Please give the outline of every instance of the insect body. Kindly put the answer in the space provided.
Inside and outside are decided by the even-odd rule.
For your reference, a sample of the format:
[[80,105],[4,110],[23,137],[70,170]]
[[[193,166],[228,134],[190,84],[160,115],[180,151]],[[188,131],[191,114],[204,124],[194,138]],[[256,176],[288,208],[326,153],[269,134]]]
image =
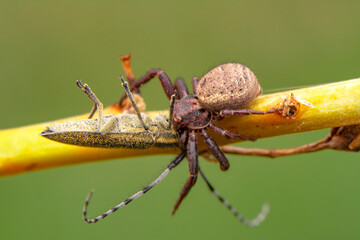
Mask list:
[[102,126],[100,130],[98,128],[98,119],[85,119],[78,121],[73,121],[62,123],[49,127],[41,133],[42,136],[55,141],[75,145],[91,147],[112,148],[124,148],[145,149],[151,147],[159,147],[163,148],[168,147],[178,147],[178,134],[173,130],[167,128],[168,124],[168,118],[162,114],[159,115],[153,120],[143,112],[141,115],[149,129],[145,131],[136,114],[132,114],[106,115],[102,117]]
[[85,83],[85,87],[78,79],[77,84],[89,97],[95,103],[94,107],[95,111],[91,111],[89,118],[93,116],[96,110],[99,109],[98,119],[85,119],[78,121],[73,121],[62,123],[52,126],[46,128],[40,135],[49,139],[60,142],[75,145],[91,147],[112,148],[124,148],[145,149],[151,147],[159,147],[163,148],[170,147],[178,147],[178,133],[169,127],[169,122],[168,117],[163,114],[158,114],[154,120],[144,113],[136,112],[139,114],[130,114],[108,115],[102,116],[102,103],[96,97],[89,87]]

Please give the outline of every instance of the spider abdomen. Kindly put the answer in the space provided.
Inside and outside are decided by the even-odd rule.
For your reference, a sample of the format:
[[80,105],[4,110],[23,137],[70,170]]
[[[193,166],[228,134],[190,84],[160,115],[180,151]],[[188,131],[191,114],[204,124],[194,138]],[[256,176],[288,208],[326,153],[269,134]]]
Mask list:
[[202,107],[211,111],[218,112],[224,109],[242,109],[251,103],[257,96],[261,94],[261,87],[255,75],[250,69],[243,65],[238,63],[226,63],[218,66],[212,69],[201,78],[197,85],[196,94]]

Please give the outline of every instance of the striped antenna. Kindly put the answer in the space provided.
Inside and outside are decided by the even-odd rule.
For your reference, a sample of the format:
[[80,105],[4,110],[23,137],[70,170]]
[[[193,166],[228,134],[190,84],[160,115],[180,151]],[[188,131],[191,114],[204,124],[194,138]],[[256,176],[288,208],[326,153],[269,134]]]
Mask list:
[[217,199],[224,204],[238,220],[245,225],[250,227],[254,227],[259,225],[260,223],[264,221],[269,212],[269,206],[266,202],[262,207],[262,209],[260,212],[255,218],[251,220],[247,219],[241,214],[233,207],[220,195],[216,192],[214,188],[201,170],[200,168],[199,170],[200,174],[206,183],[209,189]]
[[88,223],[95,223],[103,219],[112,213],[125,206],[137,198],[141,196],[147,192],[152,188],[162,181],[172,169],[176,167],[184,158],[186,155],[186,151],[183,151],[171,162],[162,174],[146,187],[140,191],[136,193],[124,201],[112,208],[95,218],[91,219],[90,220],[87,216],[87,208],[89,204],[89,202],[93,194],[93,191],[90,192],[87,197],[85,201],[85,204],[83,210],[83,219]]

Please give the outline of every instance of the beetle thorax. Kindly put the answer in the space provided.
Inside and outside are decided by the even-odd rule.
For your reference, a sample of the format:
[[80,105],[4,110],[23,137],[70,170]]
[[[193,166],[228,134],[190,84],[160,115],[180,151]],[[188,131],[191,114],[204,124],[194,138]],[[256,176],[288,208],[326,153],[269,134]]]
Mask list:
[[191,129],[199,129],[204,128],[208,126],[212,118],[212,113],[207,110],[201,107],[198,100],[196,96],[190,95],[176,101],[174,107],[174,113],[173,115],[174,125],[176,129],[180,129],[184,127]]

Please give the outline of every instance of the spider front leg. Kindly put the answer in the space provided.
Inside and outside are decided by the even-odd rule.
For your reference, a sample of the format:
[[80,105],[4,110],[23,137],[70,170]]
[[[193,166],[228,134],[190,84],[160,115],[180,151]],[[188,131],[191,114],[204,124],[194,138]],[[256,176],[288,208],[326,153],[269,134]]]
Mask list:
[[189,170],[190,176],[185,184],[175,205],[172,212],[173,216],[180,205],[182,201],[187,195],[196,182],[199,168],[198,165],[197,141],[197,135],[195,130],[192,130],[189,134],[187,146],[187,156],[189,164]]

